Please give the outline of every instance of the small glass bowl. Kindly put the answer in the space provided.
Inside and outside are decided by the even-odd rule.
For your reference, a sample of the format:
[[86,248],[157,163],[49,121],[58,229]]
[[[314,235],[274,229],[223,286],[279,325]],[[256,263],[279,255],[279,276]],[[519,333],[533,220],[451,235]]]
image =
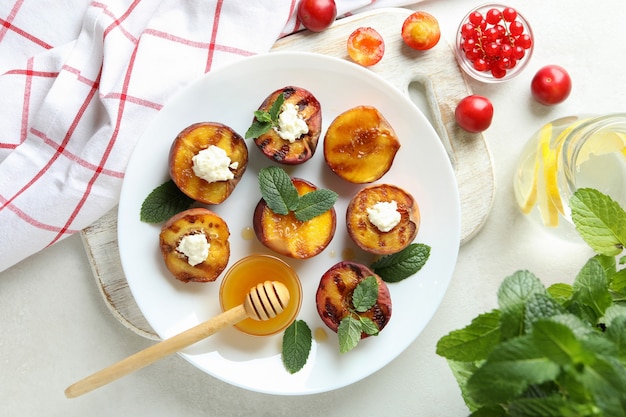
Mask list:
[[262,321],[247,318],[236,324],[235,328],[247,334],[255,336],[269,336],[284,330],[297,318],[302,302],[302,290],[299,278],[295,271],[285,262],[275,256],[258,254],[260,255],[250,255],[241,259],[232,265],[225,274],[220,287],[219,296],[221,308],[225,311],[244,303],[245,297],[253,287],[266,281],[277,281],[283,283],[289,291],[290,300],[284,311],[273,318]]
[[[487,18],[488,13],[492,8],[502,12],[511,7],[500,4],[491,3],[483,5],[471,10],[463,19],[458,27],[455,46],[455,55],[460,66],[468,75],[477,80],[486,83],[496,83],[510,80],[519,74],[527,65],[531,58],[534,46],[534,36],[530,25],[520,12],[515,9],[517,14],[515,20],[507,21],[503,18],[498,23],[488,23]],[[517,42],[507,43],[512,47],[510,51],[509,66],[511,57],[515,59],[515,64],[507,69],[503,76],[496,76],[489,70],[477,69],[473,61],[480,56],[485,62],[490,61],[489,57],[493,52],[484,52],[489,50],[493,51],[497,54],[502,53],[502,49],[495,49],[491,43],[502,36],[502,28],[508,39],[515,38]],[[480,13],[483,19],[481,24],[473,25],[473,31],[479,30],[481,35],[478,42],[467,44],[467,38],[463,33],[476,33],[464,26],[472,20],[476,23],[474,13]],[[522,25],[522,33],[516,36],[510,32],[520,31],[517,21]],[[515,46],[522,46],[524,53],[520,59],[520,51],[515,50]],[[515,23],[515,28],[511,29],[511,23]],[[519,37],[529,35],[523,39]],[[502,48],[502,44],[496,44]],[[465,50],[469,51],[469,57]],[[507,25],[502,25],[503,21]]]

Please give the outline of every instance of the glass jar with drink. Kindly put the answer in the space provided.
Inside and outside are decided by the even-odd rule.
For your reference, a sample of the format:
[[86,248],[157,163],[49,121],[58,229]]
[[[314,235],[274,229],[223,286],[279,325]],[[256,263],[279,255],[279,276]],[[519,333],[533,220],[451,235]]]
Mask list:
[[533,135],[523,149],[514,178],[514,190],[516,199],[521,211],[561,235],[572,236],[573,229],[568,202],[575,191],[580,188],[593,188],[610,196],[622,206],[626,206],[626,112],[599,116],[574,116],[561,118],[544,125]]

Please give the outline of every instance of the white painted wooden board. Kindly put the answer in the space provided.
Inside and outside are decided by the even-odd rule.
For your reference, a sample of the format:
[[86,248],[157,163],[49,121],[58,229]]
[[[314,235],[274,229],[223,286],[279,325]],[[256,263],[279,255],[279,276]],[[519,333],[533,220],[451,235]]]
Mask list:
[[[412,11],[405,9],[382,9],[339,20],[329,29],[320,33],[302,32],[280,39],[272,50],[289,50],[314,52],[349,60],[346,48],[346,41],[351,32],[361,26],[373,27],[384,37],[386,50],[383,59],[369,69],[388,81],[407,95],[414,82],[420,84],[425,93],[429,108],[429,116],[447,151],[455,171],[461,200],[461,245],[471,239],[482,227],[491,209],[495,192],[495,181],[491,156],[483,134],[471,134],[459,128],[454,121],[454,110],[459,100],[471,93],[464,75],[456,63],[452,47],[443,41],[429,51],[415,51],[405,45],[401,39],[400,32],[403,21]],[[120,263],[117,241],[117,212],[115,208],[82,232],[83,242],[97,282],[105,302],[115,317],[126,327],[144,337],[157,340],[158,337],[140,312],[130,291]]]

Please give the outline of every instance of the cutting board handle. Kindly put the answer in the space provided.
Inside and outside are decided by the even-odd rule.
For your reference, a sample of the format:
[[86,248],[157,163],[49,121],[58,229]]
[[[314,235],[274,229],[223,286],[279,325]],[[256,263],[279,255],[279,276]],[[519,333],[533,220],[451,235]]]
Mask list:
[[429,119],[437,132],[448,155],[454,170],[459,190],[461,207],[461,245],[476,235],[484,224],[491,210],[495,194],[495,178],[491,154],[483,133],[470,133],[460,128],[456,122],[454,113],[457,103],[472,92],[457,64],[451,47],[445,44],[429,51],[429,60],[420,60],[401,76],[394,78],[393,84],[407,95],[413,83],[418,83],[422,87],[429,110]]

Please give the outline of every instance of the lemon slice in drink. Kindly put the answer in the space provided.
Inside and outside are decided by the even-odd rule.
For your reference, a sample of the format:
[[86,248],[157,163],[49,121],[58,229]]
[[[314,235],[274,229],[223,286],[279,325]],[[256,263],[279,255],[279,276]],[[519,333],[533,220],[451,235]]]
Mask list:
[[537,202],[541,218],[544,224],[549,227],[556,227],[559,221],[558,216],[559,212],[563,213],[563,209],[558,188],[557,177],[557,150],[561,148],[559,146],[555,149],[551,147],[551,136],[552,128],[548,135],[548,129],[543,129],[539,139],[537,157],[539,166],[537,180]]
[[[529,186],[516,191],[518,202],[523,213],[528,215],[537,204],[543,224],[554,226],[558,225],[558,215],[559,211],[558,207],[562,208],[559,195],[556,176],[556,163],[557,151],[551,148],[551,142],[553,131],[553,127],[552,123],[548,123],[541,127],[537,135],[537,140],[534,153],[533,161],[527,160],[524,164],[527,171],[531,169],[531,178],[529,182],[519,182],[520,185],[525,183]],[[555,205],[554,201],[558,201],[560,205]],[[529,175],[521,172],[519,175]]]
[[[539,173],[539,168],[541,163],[541,159],[535,149],[529,157],[524,157],[520,164],[520,170],[516,175],[519,177],[515,188],[516,198],[523,214],[529,214],[535,206],[537,202],[537,181]],[[541,128],[538,134],[539,142],[543,142],[543,138],[550,138],[552,133],[552,124],[548,123]],[[528,175],[530,175],[530,181],[522,180]]]
[[547,227],[557,227],[559,222],[559,214],[564,214],[565,210],[558,186],[559,158],[566,137],[586,119],[582,119],[570,125],[553,140],[553,126],[550,122],[541,128],[538,134],[533,172],[529,187],[520,205],[523,213],[528,214],[536,204],[542,221]]
[[579,166],[588,161],[591,155],[601,155],[611,153],[622,153],[622,155],[626,156],[626,134],[620,132],[610,131],[603,131],[596,133],[589,139],[585,143],[580,150],[577,158],[576,163]]

